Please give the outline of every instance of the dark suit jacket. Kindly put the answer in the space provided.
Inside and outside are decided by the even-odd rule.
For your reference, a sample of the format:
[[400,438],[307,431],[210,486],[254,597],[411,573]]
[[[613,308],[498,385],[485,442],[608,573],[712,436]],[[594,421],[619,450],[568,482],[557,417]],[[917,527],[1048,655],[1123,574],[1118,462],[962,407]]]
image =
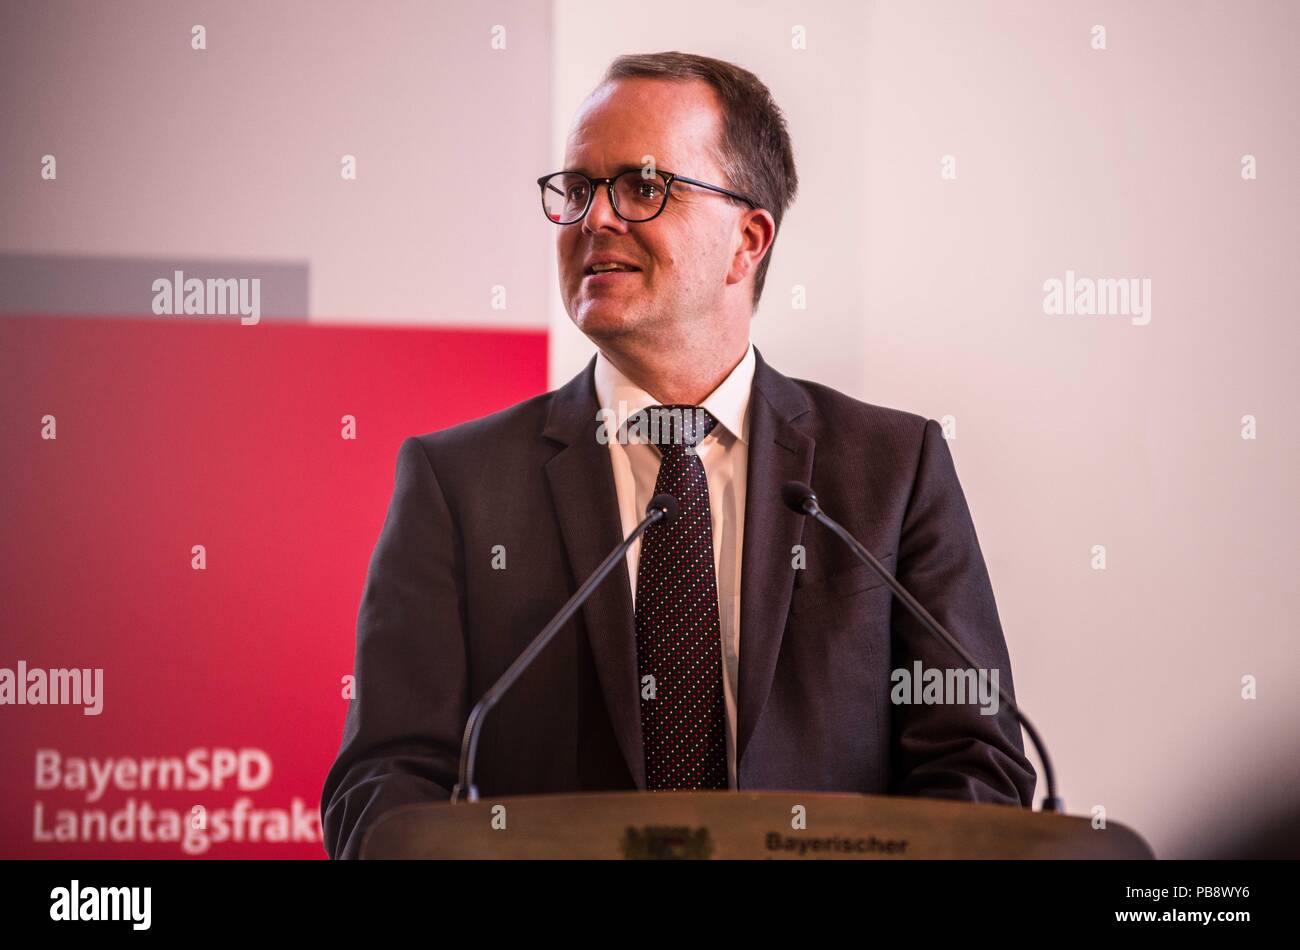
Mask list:
[[[864,404],[819,384],[786,378],[758,356],[753,384],[742,560],[737,743],[739,788],[889,793],[1029,805],[1036,780],[1011,713],[982,716],[977,705],[894,705],[890,698],[892,669],[965,666],[895,602],[889,590],[828,531],[783,506],[779,488],[790,479],[811,484],[825,509],[877,555],[984,668],[998,668],[1001,685],[1012,691],[1009,659],[975,530],[940,425],[915,414]],[[462,734],[469,710],[622,537],[608,446],[599,442],[593,362],[566,386],[482,419],[403,441],[397,458],[395,489],[370,565],[359,613],[355,670],[358,690],[347,712],[341,749],[323,787],[324,846],[332,857],[357,857],[365,830],[386,810],[408,803],[448,799],[456,780]],[[627,571],[616,569],[485,720],[474,777],[483,797],[645,787],[632,602]],[[806,548],[806,568],[791,566],[796,544]],[[506,570],[492,568],[495,546],[505,549]]]

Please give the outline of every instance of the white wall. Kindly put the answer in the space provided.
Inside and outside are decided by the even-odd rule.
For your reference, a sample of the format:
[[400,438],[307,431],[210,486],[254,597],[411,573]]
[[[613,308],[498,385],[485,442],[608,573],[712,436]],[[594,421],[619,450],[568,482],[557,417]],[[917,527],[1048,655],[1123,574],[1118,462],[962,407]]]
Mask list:
[[[36,4],[0,4],[0,179],[0,251],[158,259],[177,257],[305,262],[310,270],[311,318],[327,322],[545,327],[548,262],[536,250],[549,225],[537,211],[536,169],[546,163],[551,54],[549,5],[531,0],[505,0],[489,5],[397,0],[365,5],[300,0],[106,4],[53,0]],[[41,157],[56,157],[58,180],[41,181]],[[343,155],[356,156],[357,180],[341,178]],[[206,27],[206,50],[191,49],[193,25]],[[506,288],[506,309],[492,309],[495,285]],[[495,25],[504,26],[505,49],[491,47]]]

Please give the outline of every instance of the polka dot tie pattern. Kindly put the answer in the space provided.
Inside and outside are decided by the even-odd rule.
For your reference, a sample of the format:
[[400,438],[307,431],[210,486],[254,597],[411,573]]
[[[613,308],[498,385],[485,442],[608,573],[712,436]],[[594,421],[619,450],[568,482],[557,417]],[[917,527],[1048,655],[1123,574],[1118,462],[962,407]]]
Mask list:
[[642,537],[638,566],[635,617],[641,716],[648,790],[727,789],[726,728],[722,675],[720,627],[708,488],[705,468],[694,448],[716,426],[716,419],[698,406],[649,406],[645,428],[649,440],[659,447],[662,459],[653,493],[670,492],[679,502],[678,516],[667,524],[655,524]]

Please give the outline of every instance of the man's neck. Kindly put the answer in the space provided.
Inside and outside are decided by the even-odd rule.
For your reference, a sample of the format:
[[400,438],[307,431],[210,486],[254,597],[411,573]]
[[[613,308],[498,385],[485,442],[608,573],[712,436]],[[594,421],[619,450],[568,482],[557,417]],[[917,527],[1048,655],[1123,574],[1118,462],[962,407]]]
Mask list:
[[747,336],[725,348],[715,346],[701,352],[685,356],[679,351],[667,351],[658,347],[641,352],[637,349],[600,345],[601,353],[633,383],[664,405],[676,404],[699,405],[727,378],[748,352],[750,343]]

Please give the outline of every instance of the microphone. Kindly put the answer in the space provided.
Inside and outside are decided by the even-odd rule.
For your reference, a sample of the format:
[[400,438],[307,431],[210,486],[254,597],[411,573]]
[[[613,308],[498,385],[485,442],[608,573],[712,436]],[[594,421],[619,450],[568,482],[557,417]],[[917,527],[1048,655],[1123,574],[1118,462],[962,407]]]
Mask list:
[[[886,569],[882,563],[842,526],[825,514],[820,508],[816,495],[808,485],[793,481],[785,484],[781,490],[782,501],[797,514],[810,516],[826,527],[846,544],[858,558],[869,565],[885,582],[896,596],[930,633],[942,640],[973,669],[979,666],[967,652]],[[1064,813],[1064,804],[1057,795],[1054,772],[1050,759],[1037,731],[1000,683],[998,689],[1001,702],[1010,709],[1028,735],[1042,763],[1048,792],[1040,805],[1042,811]]]
[[470,803],[478,800],[478,792],[473,783],[473,772],[480,730],[484,716],[493,708],[557,633],[590,596],[596,588],[622,559],[635,540],[650,527],[658,523],[669,523],[678,515],[679,507],[677,499],[669,493],[661,493],[654,496],[647,505],[645,517],[634,529],[605,559],[489,690],[482,697],[470,712],[463,736],[458,781],[452,792],[451,803],[457,803],[463,794]]

